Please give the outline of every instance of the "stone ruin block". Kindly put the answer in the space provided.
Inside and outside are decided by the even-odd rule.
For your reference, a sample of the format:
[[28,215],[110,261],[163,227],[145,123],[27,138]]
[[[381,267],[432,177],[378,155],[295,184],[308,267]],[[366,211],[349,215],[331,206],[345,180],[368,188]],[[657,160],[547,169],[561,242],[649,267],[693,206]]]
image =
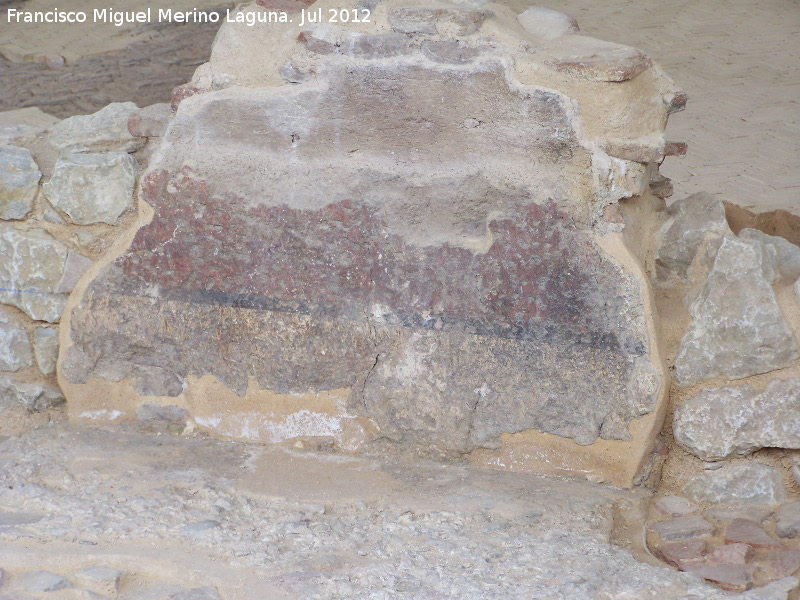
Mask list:
[[[143,210],[128,247],[94,267],[94,279],[75,290],[65,313],[58,375],[74,418],[132,418],[143,404],[179,407],[202,428],[222,436],[272,442],[323,436],[344,450],[396,449],[470,458],[477,463],[549,473],[597,474],[619,485],[631,485],[662,423],[668,380],[654,331],[650,292],[633,231],[645,236],[654,227],[657,202],[647,190],[665,153],[663,133],[677,89],[650,60],[634,49],[577,35],[577,25],[545,37],[532,12],[521,20],[504,5],[438,5],[434,8],[391,0],[375,4],[370,23],[307,24],[289,23],[224,24],[209,60],[176,98],[179,107],[139,185]],[[318,2],[325,16],[335,4]],[[240,11],[267,11],[249,4]]]

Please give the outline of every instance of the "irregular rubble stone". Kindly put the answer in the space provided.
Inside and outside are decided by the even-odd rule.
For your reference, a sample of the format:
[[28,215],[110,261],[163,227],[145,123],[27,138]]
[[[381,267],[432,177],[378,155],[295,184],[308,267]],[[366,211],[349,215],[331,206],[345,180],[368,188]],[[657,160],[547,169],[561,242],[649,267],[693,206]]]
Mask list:
[[785,366],[798,357],[796,344],[780,310],[771,284],[777,276],[775,269],[775,253],[757,242],[739,239],[729,234],[723,238],[705,285],[688,307],[693,319],[681,341],[674,372],[676,382],[683,387],[722,374],[731,380],[768,372]]
[[673,280],[682,283],[686,282],[690,274],[689,270],[704,240],[713,247],[718,245],[724,234],[730,231],[725,215],[724,206],[720,200],[704,191],[674,202],[666,210],[667,221],[662,226],[659,233],[660,244],[656,252],[655,265],[656,282],[665,284]]
[[70,250],[65,264],[63,276],[56,286],[56,292],[61,293],[68,293],[72,292],[76,284],[85,271],[89,269],[94,263],[91,259],[75,252]]
[[743,518],[758,523],[762,523],[773,514],[773,509],[756,506],[713,506],[703,511],[706,518],[717,521],[729,521],[738,518]]
[[62,155],[56,163],[52,178],[42,187],[52,205],[68,215],[78,226],[99,223],[115,224],[121,215],[133,205],[133,193],[136,181],[137,163],[129,154],[122,152],[111,152],[100,154],[72,154]]
[[776,533],[779,537],[786,538],[793,538],[800,535],[800,502],[791,502],[781,506],[778,510],[775,517]]
[[785,577],[794,573],[800,568],[800,550],[796,549],[778,549],[774,550],[769,550],[767,554],[767,562],[765,567],[771,577],[777,579]]
[[[675,86],[637,50],[569,34],[548,42],[525,33],[508,7],[412,6],[390,0],[377,11],[375,34],[354,25],[262,28],[223,24],[209,61],[182,92],[179,107],[141,183],[142,198],[155,210],[151,223],[141,223],[131,246],[98,274],[70,314],[70,345],[60,367],[76,411],[90,410],[92,382],[114,383],[127,390],[134,411],[143,396],[172,396],[180,407],[204,385],[219,385],[232,394],[232,404],[194,403],[197,424],[220,434],[276,441],[308,436],[329,437],[345,448],[345,429],[357,430],[358,444],[397,444],[439,455],[456,455],[487,449],[507,452],[504,434],[551,434],[564,440],[545,441],[572,462],[600,455],[596,440],[633,441],[614,477],[629,486],[650,448],[656,405],[665,390],[663,366],[652,358],[644,273],[618,233],[623,224],[602,221],[607,207],[647,190],[649,169],[641,163],[609,156],[600,140],[612,139],[626,147],[662,147],[667,108],[662,99]],[[608,111],[608,82],[643,77],[633,86],[623,86],[619,111]],[[534,468],[546,468],[549,461],[525,460]],[[250,5],[239,14],[262,10]]]
[[711,535],[714,530],[714,526],[699,515],[694,515],[675,518],[669,520],[650,523],[648,528],[658,533],[661,539],[665,541],[679,541],[702,536]]
[[92,115],[80,115],[65,119],[53,127],[48,138],[50,144],[59,149],[66,148],[72,146],[107,144],[117,145],[134,140],[134,136],[128,131],[128,119],[139,110],[133,102],[123,102],[121,103],[112,103]]
[[685,401],[676,409],[673,424],[674,439],[689,452],[704,460],[721,460],[736,455],[745,455],[761,447],[800,448],[800,379],[792,379],[784,381],[773,380],[762,394],[748,386],[705,389]]
[[720,564],[736,564],[741,565],[745,564],[751,560],[754,554],[753,547],[746,543],[727,543],[714,548],[712,554],[712,562]]
[[204,586],[202,587],[194,588],[190,590],[176,594],[170,597],[170,600],[221,600],[220,596],[216,588],[212,586]]
[[32,209],[34,199],[38,190],[38,184],[42,175],[29,150],[23,148],[0,145],[0,219],[24,219]]
[[694,573],[713,583],[717,584],[724,590],[736,592],[742,592],[750,588],[752,583],[753,567],[746,565],[701,565],[687,567],[686,571]]
[[35,320],[47,321],[53,323],[59,320],[66,304],[67,296],[55,293],[55,289],[63,274],[67,255],[67,248],[43,230],[34,229],[24,232],[15,230],[11,224],[0,224],[0,302],[18,307]]
[[42,411],[63,404],[64,396],[59,388],[48,383],[18,383],[7,377],[0,377],[0,406],[13,407],[22,406],[30,411]]
[[219,527],[220,527],[220,523],[215,520],[206,520],[190,524],[182,528],[181,532],[184,536],[195,539],[199,539],[206,535],[210,531]]
[[114,597],[118,592],[119,580],[126,572],[111,567],[100,565],[96,565],[82,569],[74,574],[75,581],[84,587],[89,589],[99,594],[103,594],[109,597]]
[[666,543],[658,547],[656,551],[656,556],[663,561],[679,569],[684,569],[688,566],[698,564],[704,562],[706,542],[702,539],[696,538],[685,541]]
[[658,499],[654,504],[656,510],[662,514],[673,517],[678,517],[690,514],[700,509],[698,505],[684,498],[677,496],[668,496]]
[[171,405],[164,406],[149,404],[143,404],[136,409],[136,416],[137,420],[145,422],[156,421],[160,421],[173,424],[180,424],[185,422],[188,415],[188,411],[177,406]]
[[739,231],[739,239],[755,240],[767,246],[771,246],[775,251],[777,259],[777,267],[782,279],[786,283],[794,283],[800,276],[800,248],[783,238],[778,236],[772,236],[764,233],[758,230],[746,228]]
[[518,20],[525,30],[532,34],[545,39],[553,39],[566,35],[578,34],[580,31],[577,20],[573,17],[559,11],[540,6],[532,6],[517,16]]
[[128,131],[135,137],[161,137],[164,133],[173,115],[172,109],[169,103],[160,103],[151,105],[141,109],[130,116],[128,122]]
[[37,327],[34,332],[34,350],[37,366],[44,376],[49,376],[55,373],[59,345],[58,338],[58,328]]
[[34,593],[43,592],[51,592],[62,589],[71,587],[70,583],[64,578],[54,573],[43,570],[34,570],[25,572],[16,580],[15,587],[25,591]]
[[684,488],[685,494],[698,501],[719,504],[742,505],[777,505],[785,501],[786,495],[780,470],[765,464],[756,462],[739,462],[727,464],[718,470],[698,474],[692,477]]
[[746,544],[755,548],[779,548],[780,544],[766,533],[763,528],[756,523],[745,519],[735,519],[727,526],[725,534],[725,539],[726,543],[741,543]]
[[51,129],[60,119],[42,111],[37,107],[28,107],[26,108],[0,112],[0,144],[13,143],[18,140],[35,137]]
[[33,362],[33,354],[29,338],[25,329],[15,324],[4,314],[0,312],[0,371],[15,371],[32,366]]

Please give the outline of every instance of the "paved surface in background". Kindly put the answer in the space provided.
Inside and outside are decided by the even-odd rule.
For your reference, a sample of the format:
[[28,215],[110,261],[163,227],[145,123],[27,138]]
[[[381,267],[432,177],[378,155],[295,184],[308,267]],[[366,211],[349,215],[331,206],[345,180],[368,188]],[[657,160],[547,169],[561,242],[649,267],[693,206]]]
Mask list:
[[673,180],[677,198],[702,190],[718,194],[725,200],[761,211],[782,208],[800,215],[800,4],[795,0],[670,0],[666,2],[653,0],[541,0],[541,4],[566,12],[577,18],[583,34],[635,46],[646,52],[689,94],[687,110],[672,116],[667,138],[690,143],[687,157],[666,159],[661,171]]

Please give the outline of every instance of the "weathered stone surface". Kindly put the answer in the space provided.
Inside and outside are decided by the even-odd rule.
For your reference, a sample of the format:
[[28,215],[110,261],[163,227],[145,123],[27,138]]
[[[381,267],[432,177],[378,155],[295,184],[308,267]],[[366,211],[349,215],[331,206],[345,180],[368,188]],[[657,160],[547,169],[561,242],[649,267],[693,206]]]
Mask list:
[[37,365],[39,369],[45,376],[49,376],[55,373],[59,345],[57,328],[37,327],[34,332],[34,351]]
[[42,592],[51,592],[66,588],[71,587],[70,583],[61,576],[51,572],[43,570],[36,570],[23,573],[17,580],[15,586],[19,589],[29,592],[35,593]]
[[30,411],[42,411],[62,404],[65,400],[61,390],[56,386],[46,383],[19,383],[8,377],[0,377],[0,405],[10,407],[22,406]]
[[674,439],[691,453],[704,460],[721,460],[736,455],[745,455],[761,447],[800,448],[800,379],[790,379],[785,381],[773,380],[762,394],[749,386],[729,387],[706,389],[685,401],[676,409],[673,424]]
[[124,212],[133,206],[133,193],[136,181],[137,163],[129,154],[122,152],[111,152],[100,154],[63,154],[56,163],[52,178],[43,187],[45,194],[52,205],[70,216],[74,223],[81,225],[88,225],[102,222],[113,225]]
[[0,312],[0,371],[17,371],[24,368],[30,367],[33,363],[33,353],[28,335],[24,328],[20,327],[10,320],[8,316]]
[[778,236],[772,236],[764,233],[758,230],[746,228],[739,232],[740,239],[755,240],[767,246],[771,246],[775,251],[777,259],[777,267],[782,279],[786,283],[794,283],[800,276],[800,248],[783,238]]
[[174,424],[180,424],[185,422],[188,415],[188,411],[182,408],[172,405],[163,406],[150,404],[143,404],[137,408],[136,413],[137,420],[145,422],[159,421]]
[[720,586],[724,590],[736,592],[743,592],[750,588],[752,582],[753,568],[746,565],[700,565],[687,567],[686,570],[702,577],[706,580],[714,583]]
[[737,543],[746,544],[754,548],[779,548],[780,544],[766,533],[762,527],[756,523],[746,519],[734,519],[727,527],[725,533],[725,539],[726,543]]
[[698,537],[711,535],[714,530],[714,526],[699,515],[688,516],[675,518],[669,520],[650,523],[648,528],[658,533],[660,537],[663,541],[680,541]]
[[800,550],[794,549],[776,549],[767,551],[767,559],[765,567],[771,577],[777,579],[791,575],[800,569]]
[[72,292],[79,279],[94,263],[91,259],[71,250],[68,253],[63,275],[56,286],[55,291],[58,293],[68,293]]
[[723,235],[730,231],[726,220],[724,207],[721,201],[708,193],[701,192],[674,202],[667,209],[666,214],[668,218],[659,231],[660,244],[656,252],[655,265],[656,281],[663,286],[673,282],[684,283],[689,279],[691,266],[701,246],[705,242],[713,248],[719,245]]
[[674,372],[676,382],[684,387],[721,374],[730,379],[736,379],[784,367],[798,357],[796,344],[780,310],[771,284],[777,277],[774,251],[758,242],[738,239],[730,234],[724,236],[705,284],[699,294],[689,305],[689,311],[693,319],[681,341]]
[[771,507],[755,506],[726,506],[712,506],[705,510],[704,514],[706,518],[717,521],[730,521],[739,518],[746,519],[758,523],[762,523],[772,515],[774,511]]
[[[410,6],[391,0],[377,11],[378,34],[356,26],[258,29],[222,27],[209,64],[200,68],[190,86],[200,93],[184,97],[141,184],[141,196],[154,211],[152,222],[141,223],[130,248],[100,272],[70,314],[71,346],[65,349],[61,378],[84,402],[92,385],[119,384],[135,408],[145,395],[175,397],[174,405],[190,409],[189,397],[214,384],[236,395],[231,402],[248,408],[247,423],[207,399],[190,405],[198,425],[226,435],[286,440],[299,436],[298,421],[340,442],[341,419],[357,420],[367,442],[399,444],[450,455],[503,447],[505,434],[534,432],[560,438],[577,455],[608,450],[578,448],[598,441],[631,442],[624,455],[646,456],[665,380],[662,362],[651,354],[647,285],[639,264],[621,240],[622,219],[611,226],[601,218],[617,200],[646,190],[648,169],[642,164],[609,156],[592,136],[610,127],[621,142],[662,137],[667,109],[660,98],[674,86],[634,50],[587,40],[548,42],[547,56],[527,51],[536,45],[507,7]],[[635,119],[589,110],[577,112],[607,81],[642,76]],[[322,397],[337,399],[327,414],[308,406]],[[576,57],[588,63],[572,67],[566,63]]]
[[704,562],[706,544],[705,540],[698,538],[685,541],[665,543],[658,547],[656,551],[656,556],[663,561],[677,568],[682,569],[690,565],[698,564]]
[[123,102],[121,103],[112,103],[92,115],[81,115],[68,118],[53,126],[48,139],[50,143],[58,149],[66,148],[71,146],[115,145],[135,140],[128,129],[128,120],[139,109],[133,102]]
[[756,462],[728,463],[718,470],[703,473],[693,476],[685,487],[685,493],[699,502],[736,505],[776,505],[785,501],[786,495],[781,473],[775,468],[765,464]]
[[719,564],[735,564],[742,565],[748,563],[752,558],[754,554],[753,546],[747,543],[741,543],[733,542],[714,547],[712,554],[712,562]]
[[41,173],[28,149],[17,147],[0,145],[0,219],[8,220],[25,218],[32,209],[34,199],[38,190],[38,184],[41,177]]
[[164,133],[173,115],[172,109],[169,103],[160,103],[151,105],[141,109],[130,116],[128,122],[128,131],[135,137],[161,137]]
[[540,6],[532,6],[517,16],[518,20],[525,30],[534,35],[546,39],[553,39],[566,35],[578,34],[580,31],[577,20],[569,15],[559,11]]
[[800,502],[790,502],[780,507],[776,514],[775,521],[776,529],[776,533],[779,537],[786,538],[793,538],[800,535]]
[[212,586],[203,586],[175,594],[170,600],[222,600],[216,588]]
[[82,569],[74,574],[74,579],[78,584],[99,594],[103,594],[109,597],[115,597],[118,592],[119,580],[126,572],[103,565],[96,565]]
[[18,140],[35,137],[49,130],[61,120],[42,111],[36,107],[19,109],[0,112],[0,144],[13,143]]
[[634,48],[581,36],[570,36],[566,38],[559,38],[540,51],[547,64],[553,67],[558,71],[572,76],[590,81],[607,82],[620,82],[632,79],[649,69],[652,65],[650,59]]
[[658,499],[654,504],[656,510],[662,514],[673,517],[678,517],[687,515],[700,510],[698,505],[684,498],[677,496],[668,496]]
[[0,302],[18,307],[35,320],[58,322],[66,304],[67,296],[56,292],[56,287],[63,275],[67,254],[67,248],[44,231],[35,229],[24,232],[18,231],[10,224],[0,224]]

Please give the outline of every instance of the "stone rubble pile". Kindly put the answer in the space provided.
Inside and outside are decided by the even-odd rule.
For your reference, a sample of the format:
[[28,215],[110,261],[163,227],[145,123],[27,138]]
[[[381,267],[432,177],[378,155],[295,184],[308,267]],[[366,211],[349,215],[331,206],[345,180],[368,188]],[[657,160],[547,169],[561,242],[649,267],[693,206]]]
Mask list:
[[677,349],[673,384],[683,401],[676,405],[672,422],[673,439],[681,449],[702,462],[702,470],[688,476],[681,490],[686,497],[668,496],[656,500],[651,511],[648,542],[662,560],[683,570],[694,572],[726,589],[740,591],[796,572],[800,566],[800,547],[797,524],[796,483],[790,475],[800,474],[795,462],[800,444],[800,366],[798,347],[800,333],[800,248],[782,238],[745,228],[736,235],[729,229],[722,201],[703,192],[673,203],[665,213],[654,261],[655,283],[659,288],[682,298],[690,320]]
[[138,176],[147,160],[147,136],[159,135],[171,115],[167,105],[138,109],[132,102],[111,104],[94,115],[76,116],[60,121],[34,108],[0,113],[0,407],[42,411],[63,404],[64,396],[56,382],[56,366],[59,348],[59,326],[68,298],[80,278],[125,232],[135,215]]

